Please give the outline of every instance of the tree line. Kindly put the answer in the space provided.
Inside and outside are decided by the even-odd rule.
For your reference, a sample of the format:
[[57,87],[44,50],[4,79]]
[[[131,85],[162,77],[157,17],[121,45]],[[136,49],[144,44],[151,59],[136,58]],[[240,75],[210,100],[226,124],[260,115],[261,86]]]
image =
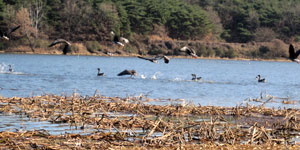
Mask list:
[[274,0],[270,1],[260,0],[0,0],[0,30],[4,31],[16,25],[21,24],[22,28],[14,36],[21,43],[31,43],[43,39],[53,39],[62,38],[72,41],[107,41],[111,39],[109,33],[112,31],[119,35],[130,38],[135,34],[147,36],[159,32],[164,32],[169,37],[173,39],[184,40],[202,40],[208,38],[219,41],[244,43],[253,41],[262,42],[270,41],[273,39],[280,39],[284,41],[295,40],[300,40],[300,0]]
[[244,42],[255,41],[262,42],[269,41],[273,39],[280,39],[284,41],[288,41],[292,39],[299,41],[300,27],[300,0],[274,0],[270,1],[262,0],[185,0],[191,4],[197,4],[203,8],[208,10],[210,8],[217,13],[223,28],[221,34],[220,32],[220,37],[228,42]]

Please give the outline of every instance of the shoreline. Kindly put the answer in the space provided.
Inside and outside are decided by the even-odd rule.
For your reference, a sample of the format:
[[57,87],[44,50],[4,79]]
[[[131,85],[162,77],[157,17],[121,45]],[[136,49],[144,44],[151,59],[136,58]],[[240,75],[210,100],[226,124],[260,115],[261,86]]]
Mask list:
[[[97,56],[120,57],[134,57],[140,55],[151,57],[158,55],[165,55],[172,58],[181,58],[192,59],[192,57],[187,56],[179,50],[182,47],[187,45],[199,55],[198,59],[235,60],[258,61],[289,62],[288,58],[289,44],[277,39],[267,42],[232,43],[217,41],[185,41],[169,39],[170,40],[158,39],[151,39],[147,43],[138,40],[127,46],[121,48],[114,45],[108,41],[99,41],[101,42],[94,41],[97,46],[92,46],[86,41],[78,41],[73,43],[69,53],[67,55]],[[38,47],[32,48],[27,45],[20,45],[0,50],[0,54],[30,54],[53,55],[62,55],[61,46],[56,46],[49,48],[47,43],[51,41],[45,40],[43,45]],[[300,42],[293,44],[296,50],[300,47]]]
[[[211,57],[202,57],[194,58],[187,56],[181,56],[169,55],[165,55],[171,58],[176,58],[191,59],[195,59],[214,60],[227,60],[246,61],[256,61],[275,62],[292,62],[288,59],[281,58],[275,59],[267,59],[255,58],[255,59],[236,57],[238,58],[229,58]],[[91,54],[85,53],[86,54],[80,53],[72,53],[66,55],[73,56],[91,56],[110,57],[134,57],[139,56],[141,55],[135,54],[119,55],[117,54],[110,56],[106,54],[95,54],[89,53]],[[30,55],[63,55],[58,52],[56,53],[41,53],[23,52],[8,52],[0,51],[0,55],[3,54],[12,54],[23,55],[21,54]],[[153,57],[153,55],[142,55],[142,56],[149,57]]]

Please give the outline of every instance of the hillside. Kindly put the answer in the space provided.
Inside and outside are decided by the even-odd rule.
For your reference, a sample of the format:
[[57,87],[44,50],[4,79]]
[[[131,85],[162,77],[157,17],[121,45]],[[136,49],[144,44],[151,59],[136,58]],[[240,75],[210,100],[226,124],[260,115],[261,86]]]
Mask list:
[[[300,13],[300,2],[296,0],[287,0],[283,1],[279,0],[269,1],[259,0],[255,1],[245,0],[229,0],[225,1],[215,0],[151,0],[147,1],[137,0],[21,0],[0,0],[0,29],[3,33],[14,27],[21,24],[20,29],[10,35],[10,41],[0,40],[0,52],[11,53],[33,53],[60,54],[59,47],[48,48],[49,43],[56,39],[61,38],[65,39],[73,43],[71,47],[71,53],[76,54],[99,55],[103,55],[108,52],[115,53],[115,55],[135,55],[139,54],[150,55],[163,54],[176,56],[181,54],[177,51],[181,46],[188,45],[197,51],[197,54],[202,57],[239,58],[262,59],[274,59],[286,57],[289,42],[296,44],[300,39],[299,33]],[[130,44],[121,49],[112,44],[112,40],[111,31],[130,40]]]

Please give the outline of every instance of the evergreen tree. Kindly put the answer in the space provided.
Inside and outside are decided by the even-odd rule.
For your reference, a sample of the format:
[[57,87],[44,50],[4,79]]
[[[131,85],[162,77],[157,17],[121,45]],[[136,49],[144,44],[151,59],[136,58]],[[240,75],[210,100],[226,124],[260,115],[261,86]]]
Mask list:
[[3,15],[4,11],[5,5],[3,1],[4,0],[0,0],[0,19],[1,23],[3,20],[4,13]]
[[61,0],[47,0],[46,3],[46,7],[47,11],[46,18],[47,21],[50,26],[54,27],[54,29],[58,29],[58,25],[61,24],[61,20],[60,11],[62,11],[62,5]]

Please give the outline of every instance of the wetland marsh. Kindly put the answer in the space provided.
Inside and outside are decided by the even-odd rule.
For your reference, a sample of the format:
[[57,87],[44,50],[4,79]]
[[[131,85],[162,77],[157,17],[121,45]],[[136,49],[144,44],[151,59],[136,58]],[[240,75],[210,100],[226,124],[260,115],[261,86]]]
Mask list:
[[[155,64],[132,57],[63,56],[41,55],[26,55],[2,54],[1,59],[0,98],[1,136],[0,146],[4,148],[30,148],[65,149],[82,148],[86,149],[99,148],[129,149],[156,148],[183,148],[187,149],[208,148],[226,148],[237,149],[241,147],[246,149],[255,147],[266,148],[283,148],[287,146],[292,149],[299,149],[299,137],[300,125],[299,114],[300,85],[297,81],[297,77],[300,73],[298,64],[286,62],[241,61],[231,60],[180,59],[171,59],[169,64],[160,63]],[[118,77],[117,74],[125,69],[135,69],[140,76],[134,77]],[[267,79],[267,83],[259,83],[254,79],[258,73]],[[196,82],[190,79],[193,72],[204,79]],[[103,77],[97,77],[97,71],[98,66],[107,75]],[[14,73],[7,72],[9,63],[14,67]]]

